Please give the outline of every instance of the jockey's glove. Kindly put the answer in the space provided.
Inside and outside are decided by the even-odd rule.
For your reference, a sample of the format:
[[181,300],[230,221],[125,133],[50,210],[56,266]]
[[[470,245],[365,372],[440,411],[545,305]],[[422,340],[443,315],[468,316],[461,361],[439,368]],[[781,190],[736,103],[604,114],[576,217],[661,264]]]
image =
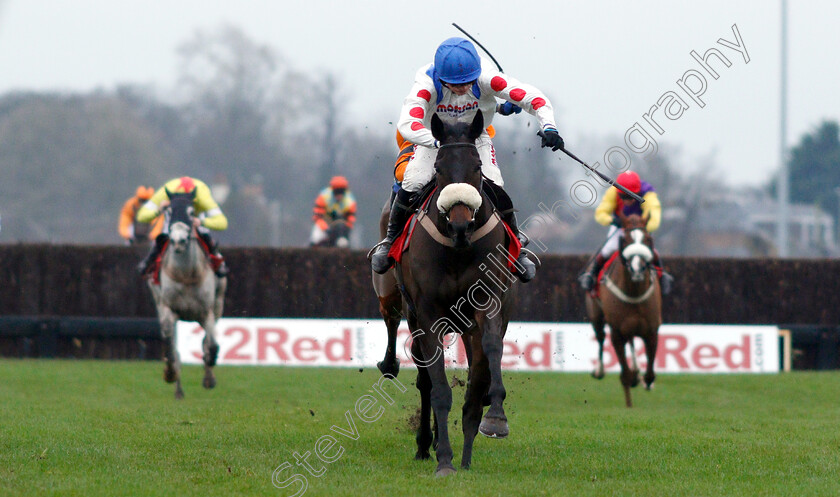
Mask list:
[[545,128],[542,133],[542,141],[541,145],[543,148],[547,147],[551,147],[552,151],[555,151],[564,148],[564,140],[559,134],[557,130],[553,128]]
[[510,102],[506,102],[499,104],[497,104],[496,111],[500,114],[504,116],[508,116],[512,114],[517,114],[521,112],[522,108]]

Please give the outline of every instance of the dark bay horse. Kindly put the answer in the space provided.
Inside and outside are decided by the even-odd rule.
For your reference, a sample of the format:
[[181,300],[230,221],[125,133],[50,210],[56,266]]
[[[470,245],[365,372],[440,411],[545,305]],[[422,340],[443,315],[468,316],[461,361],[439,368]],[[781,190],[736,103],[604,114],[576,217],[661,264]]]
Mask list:
[[[624,389],[626,406],[632,407],[630,388],[639,385],[639,373],[633,341],[635,337],[641,338],[644,344],[647,362],[644,378],[646,390],[652,389],[655,380],[654,365],[658,341],[658,329],[661,324],[661,294],[656,269],[652,264],[654,256],[652,238],[645,228],[648,220],[636,215],[621,217],[624,234],[619,240],[618,257],[608,267],[600,284],[599,298],[593,298],[587,291],[586,302],[587,313],[599,343],[598,364],[593,374],[596,379],[604,378],[603,351],[605,335],[604,326],[609,324],[611,341],[621,369],[620,380]],[[628,364],[626,348],[629,343],[632,365]]]
[[148,283],[153,295],[164,341],[166,367],[163,372],[166,383],[175,383],[175,398],[183,398],[180,376],[181,363],[177,349],[176,324],[178,320],[198,322],[206,332],[203,342],[203,357],[205,368],[203,383],[204,388],[214,388],[216,381],[212,368],[216,365],[219,347],[216,337],[215,324],[222,314],[227,278],[216,276],[195,232],[193,212],[193,200],[195,193],[168,193],[170,202],[165,220],[169,237],[168,244],[161,257],[160,280],[159,286],[151,278]]
[[[475,141],[484,130],[483,117],[479,111],[473,123],[447,126],[434,115],[431,124],[432,134],[441,143],[435,164],[437,188],[419,219],[409,249],[395,269],[395,276],[404,286],[406,316],[412,336],[410,351],[419,371],[416,384],[421,396],[420,424],[416,438],[417,446],[416,459],[430,458],[429,448],[435,443],[437,463],[436,475],[443,476],[454,473],[453,454],[448,431],[448,417],[452,404],[452,391],[446,376],[443,353],[449,332],[460,334],[465,346],[469,368],[467,389],[462,414],[464,440],[461,468],[470,468],[474,440],[477,433],[493,438],[504,438],[510,433],[503,405],[506,393],[502,380],[501,367],[503,340],[509,321],[517,278],[507,269],[512,256],[506,249],[506,230],[490,201],[482,192],[481,163]],[[433,433],[430,423],[431,413],[435,420]],[[490,408],[482,418],[484,405]]]

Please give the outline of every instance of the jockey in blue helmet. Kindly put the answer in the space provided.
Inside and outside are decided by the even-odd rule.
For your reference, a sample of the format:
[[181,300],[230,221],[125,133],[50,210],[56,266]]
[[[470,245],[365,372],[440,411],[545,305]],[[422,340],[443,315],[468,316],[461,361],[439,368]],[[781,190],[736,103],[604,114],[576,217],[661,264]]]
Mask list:
[[[472,43],[464,38],[454,37],[443,41],[436,50],[434,63],[421,67],[416,74],[414,84],[404,101],[397,127],[399,135],[414,145],[414,152],[404,171],[401,188],[396,192],[392,206],[386,236],[371,252],[371,265],[374,271],[381,274],[386,272],[394,262],[388,255],[391,245],[400,233],[412,211],[414,197],[434,176],[434,164],[439,144],[430,131],[431,118],[434,113],[445,123],[471,123],[477,112],[482,112],[485,126],[490,129],[495,112],[505,115],[524,110],[538,119],[543,136],[542,146],[557,150],[563,147],[564,143],[557,130],[552,106],[548,98],[539,90],[498,71],[484,67]],[[484,187],[492,191],[491,197],[498,199],[495,206],[514,233],[527,243],[527,238],[519,235],[512,202],[502,188],[504,183],[496,159],[490,133],[486,130],[475,142],[482,164],[481,170],[485,178]],[[522,250],[518,260],[517,275],[522,282],[530,281],[536,274],[536,265],[529,259],[527,250]]]

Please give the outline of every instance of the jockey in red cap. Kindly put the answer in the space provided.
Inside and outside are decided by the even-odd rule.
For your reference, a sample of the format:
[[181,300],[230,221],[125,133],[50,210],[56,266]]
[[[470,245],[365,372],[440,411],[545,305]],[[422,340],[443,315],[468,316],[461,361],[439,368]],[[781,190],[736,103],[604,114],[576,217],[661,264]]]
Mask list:
[[342,219],[349,230],[353,227],[356,217],[357,205],[353,195],[349,190],[349,181],[343,176],[334,176],[331,180],[328,187],[321,191],[315,201],[313,212],[313,219],[314,223],[310,239],[310,245],[315,246],[329,239],[328,231],[331,223]]
[[[169,180],[165,185],[158,189],[138,211],[136,216],[138,222],[149,222],[161,213],[162,209],[169,205],[169,193],[194,193],[193,206],[197,225],[196,230],[218,262],[218,266],[215,270],[216,276],[225,277],[229,272],[216,242],[212,239],[209,230],[224,231],[228,226],[228,219],[212,196],[210,188],[203,182],[197,179],[186,176]],[[137,267],[141,275],[145,275],[150,269],[153,262],[160,253],[168,238],[168,232],[164,232],[157,237],[151,251],[147,256]]]
[[[642,181],[638,174],[632,171],[627,171],[620,174],[616,179],[616,183],[645,199],[642,204],[613,186],[606,191],[604,197],[595,212],[595,219],[598,223],[609,227],[607,239],[589,267],[577,280],[585,290],[590,290],[594,287],[596,278],[606,262],[618,248],[623,232],[618,214],[621,213],[626,216],[636,214],[648,219],[646,227],[647,232],[653,232],[659,228],[661,220],[661,205],[654,189],[648,182]],[[670,293],[674,278],[663,270],[660,282],[663,295]],[[661,268],[661,261],[658,251],[654,251],[653,265]]]

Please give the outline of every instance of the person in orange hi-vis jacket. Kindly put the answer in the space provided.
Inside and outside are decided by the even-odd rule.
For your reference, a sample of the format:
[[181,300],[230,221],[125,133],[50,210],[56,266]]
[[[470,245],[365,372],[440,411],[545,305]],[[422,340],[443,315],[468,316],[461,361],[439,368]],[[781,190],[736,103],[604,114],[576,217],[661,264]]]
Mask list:
[[155,239],[162,229],[163,221],[163,216],[158,216],[153,219],[151,223],[142,223],[137,221],[136,216],[138,211],[151,197],[154,193],[154,188],[141,185],[137,189],[135,195],[126,200],[121,210],[118,225],[118,233],[125,241],[127,245],[131,245],[139,243],[144,243]]

